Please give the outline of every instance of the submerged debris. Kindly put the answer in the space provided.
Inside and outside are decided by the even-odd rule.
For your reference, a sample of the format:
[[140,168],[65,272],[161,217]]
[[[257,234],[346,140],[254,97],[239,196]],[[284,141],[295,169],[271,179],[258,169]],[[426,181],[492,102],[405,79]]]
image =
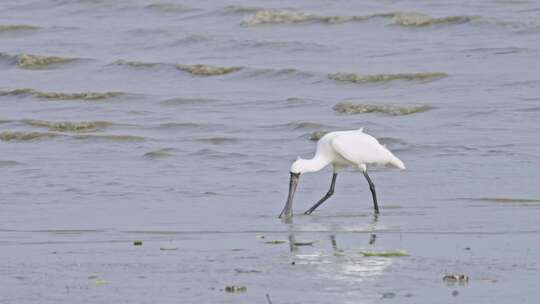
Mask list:
[[405,251],[401,250],[396,250],[398,251],[392,251],[372,252],[360,252],[363,256],[368,257],[398,257],[409,256],[410,254]]
[[466,274],[460,273],[450,273],[452,274],[447,274],[443,277],[443,281],[447,282],[448,283],[463,283],[468,282],[469,278]]
[[396,293],[392,292],[386,292],[381,295],[382,300],[383,299],[391,299],[396,297]]
[[287,242],[288,241],[280,240],[271,240],[269,241],[264,242],[267,244],[282,244]]
[[140,240],[135,240],[134,242],[133,240],[133,245],[136,246],[142,246],[143,244],[144,243]]
[[293,245],[296,246],[311,246],[318,241],[306,241],[304,242],[294,242]]
[[178,247],[160,247],[160,250],[163,251],[175,251],[179,249]]
[[247,287],[243,285],[230,285],[225,287],[225,291],[231,293],[245,292],[247,291]]

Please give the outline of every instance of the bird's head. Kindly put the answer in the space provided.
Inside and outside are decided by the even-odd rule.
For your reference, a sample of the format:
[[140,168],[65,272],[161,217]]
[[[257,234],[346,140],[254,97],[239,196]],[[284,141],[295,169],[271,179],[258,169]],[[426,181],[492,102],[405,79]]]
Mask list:
[[292,163],[290,170],[291,174],[297,174],[299,175],[305,172],[306,172],[306,164],[307,164],[305,159],[301,159],[299,156],[296,161]]

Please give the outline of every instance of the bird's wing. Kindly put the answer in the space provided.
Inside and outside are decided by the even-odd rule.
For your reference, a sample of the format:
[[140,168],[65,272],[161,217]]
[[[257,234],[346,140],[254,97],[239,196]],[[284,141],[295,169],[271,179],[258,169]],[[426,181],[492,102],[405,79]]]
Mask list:
[[335,137],[331,140],[331,144],[334,150],[341,156],[347,160],[357,165],[382,163],[386,162],[389,151],[383,146],[373,137],[362,132],[349,132],[351,133],[342,134]]

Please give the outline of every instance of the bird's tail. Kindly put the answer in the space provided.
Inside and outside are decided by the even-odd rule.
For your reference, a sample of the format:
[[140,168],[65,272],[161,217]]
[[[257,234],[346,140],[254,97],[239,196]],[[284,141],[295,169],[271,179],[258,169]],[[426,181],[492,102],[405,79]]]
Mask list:
[[393,155],[392,154],[392,158],[390,162],[391,165],[399,169],[404,170],[405,168],[405,166],[403,162],[399,159]]

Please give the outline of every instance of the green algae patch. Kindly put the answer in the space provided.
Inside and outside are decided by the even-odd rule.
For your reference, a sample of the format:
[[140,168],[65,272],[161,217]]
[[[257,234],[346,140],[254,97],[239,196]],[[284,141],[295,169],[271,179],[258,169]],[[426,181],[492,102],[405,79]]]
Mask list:
[[372,252],[368,252],[362,251],[364,252],[359,252],[365,257],[400,257],[409,256],[410,254],[405,251],[401,250],[396,250],[398,251],[392,251]]

